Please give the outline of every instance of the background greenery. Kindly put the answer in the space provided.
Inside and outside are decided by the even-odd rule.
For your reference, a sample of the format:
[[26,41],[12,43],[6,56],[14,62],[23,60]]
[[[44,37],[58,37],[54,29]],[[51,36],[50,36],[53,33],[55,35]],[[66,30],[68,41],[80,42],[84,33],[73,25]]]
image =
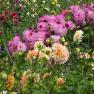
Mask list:
[[[1,14],[3,10],[7,9],[15,11],[19,11],[19,13],[21,17],[21,21],[19,26],[15,28],[14,27],[14,32],[15,30],[20,32],[24,30],[26,28],[30,26],[31,26],[35,27],[37,23],[38,18],[43,15],[50,14],[56,14],[60,13],[63,9],[67,8],[71,5],[76,4],[89,3],[94,1],[92,0],[20,0],[20,4],[13,5],[15,4],[12,2],[17,0],[0,0],[0,12]],[[22,10],[20,10],[20,7],[22,7]],[[14,6],[16,7],[14,10]]]
[[[19,12],[21,18],[20,20],[20,24],[17,26],[15,26],[9,19],[8,23],[8,27],[5,25],[0,24],[0,30],[4,30],[5,34],[7,37],[7,39],[11,39],[13,37],[9,32],[13,31],[13,34],[19,33],[23,33],[23,32],[27,27],[31,27],[30,26],[35,28],[35,27],[37,23],[38,18],[43,15],[50,14],[57,14],[61,12],[63,8],[64,9],[67,8],[71,5],[76,4],[88,3],[93,2],[94,0],[82,0],[82,2],[79,0],[21,0],[20,3],[21,4],[15,4],[14,5],[13,0],[0,0],[0,13],[4,13],[2,12],[7,9],[13,11],[13,12],[15,11]],[[76,56],[76,53],[73,53],[76,51],[74,51],[75,49],[72,50],[73,56],[69,57],[72,59],[70,61],[63,66],[64,72],[64,76],[66,77],[66,81],[64,86],[59,89],[58,89],[57,93],[55,92],[57,91],[53,91],[53,94],[63,94],[61,93],[63,92],[65,94],[94,94],[94,75],[93,77],[94,72],[91,67],[90,64],[91,63],[85,63],[87,62],[91,62],[90,60],[85,62],[83,61],[85,60],[82,60],[74,59],[74,56]],[[27,69],[29,65],[26,63],[23,63],[19,61],[20,62],[18,66],[16,67],[19,69],[15,69],[15,70],[17,74],[14,74],[17,76],[17,80],[21,79],[19,78],[25,68]],[[8,55],[5,53],[8,53],[4,50],[1,54],[0,52],[0,71],[2,68],[3,65],[4,67],[4,62],[6,63]],[[11,63],[5,66],[6,69],[5,70],[7,73],[8,75],[10,72],[10,70],[12,66]],[[5,89],[2,87],[6,85],[5,80],[2,80],[0,77],[0,81],[3,83],[0,83],[0,90],[1,90]],[[84,50],[90,49],[87,51],[91,50],[91,47],[83,44],[86,49]],[[2,43],[4,42],[2,37],[0,37],[0,42]],[[38,91],[35,90],[36,93],[33,94],[39,94]],[[71,48],[73,48],[73,45],[71,45]],[[88,37],[90,38],[90,37],[87,33]],[[18,82],[15,84],[18,85]],[[29,83],[31,86],[31,87],[33,86]],[[88,39],[87,37],[85,40]],[[20,58],[24,57],[22,56],[23,57],[18,57]],[[74,63],[71,62],[74,61]],[[40,88],[41,87],[37,88],[40,89]],[[6,43],[7,45],[7,40]],[[85,43],[87,44],[86,41]],[[87,29],[86,31],[88,31]],[[70,36],[69,34],[68,36]],[[24,60],[22,61],[24,62]],[[20,69],[20,73],[19,71]],[[26,92],[25,90],[24,92]],[[14,89],[15,91],[15,88]]]

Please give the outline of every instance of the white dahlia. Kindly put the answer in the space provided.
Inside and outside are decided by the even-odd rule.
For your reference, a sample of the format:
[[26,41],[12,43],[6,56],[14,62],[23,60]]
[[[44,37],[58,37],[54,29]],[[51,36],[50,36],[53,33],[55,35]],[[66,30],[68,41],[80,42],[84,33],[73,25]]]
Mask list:
[[76,31],[73,37],[74,42],[78,41],[79,42],[83,41],[82,40],[83,35],[83,31],[81,30],[77,30],[79,31]]

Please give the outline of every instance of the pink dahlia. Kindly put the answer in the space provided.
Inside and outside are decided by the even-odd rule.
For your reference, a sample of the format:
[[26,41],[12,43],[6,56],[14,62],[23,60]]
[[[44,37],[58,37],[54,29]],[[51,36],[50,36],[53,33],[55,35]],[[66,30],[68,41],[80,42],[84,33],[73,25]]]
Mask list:
[[89,7],[93,12],[94,10],[94,3],[91,3],[89,6]]
[[48,22],[49,15],[44,15],[46,16],[42,16],[39,18],[39,22]]
[[85,12],[81,9],[76,11],[75,11],[73,15],[74,15],[74,20],[76,24],[81,26],[81,25],[85,24]]
[[21,37],[17,35],[12,39],[15,41],[20,41],[21,39]]
[[94,20],[94,11],[90,10],[87,10],[87,20],[91,21]]
[[44,22],[40,22],[39,24],[38,22],[37,29],[38,33],[40,31],[47,31],[48,29],[48,24]]
[[71,21],[67,21],[65,24],[66,28],[70,30],[72,30],[76,27],[74,23]]
[[51,35],[53,36],[49,36],[54,40],[54,43],[60,43],[60,36],[55,35]]
[[30,41],[28,42],[32,41],[32,37],[33,33],[35,33],[32,29],[28,29],[24,31],[23,37],[25,41]]
[[19,43],[17,47],[17,51],[20,52],[25,52],[27,49],[27,47],[25,43],[19,42]]
[[72,12],[73,13],[81,9],[80,6],[76,5],[72,5],[70,8]]
[[36,32],[38,33],[33,33],[31,38],[29,42],[27,42],[27,44],[30,50],[31,49],[34,47],[35,42],[40,41],[44,42],[46,38],[46,34],[48,33],[44,32]]
[[12,41],[14,40],[10,41],[9,40],[8,47],[8,48],[11,53],[15,53],[17,51],[18,41]]
[[57,35],[63,36],[63,35],[67,34],[67,27],[66,29],[65,25],[60,24],[62,23],[50,22],[50,26],[51,30],[52,31]]

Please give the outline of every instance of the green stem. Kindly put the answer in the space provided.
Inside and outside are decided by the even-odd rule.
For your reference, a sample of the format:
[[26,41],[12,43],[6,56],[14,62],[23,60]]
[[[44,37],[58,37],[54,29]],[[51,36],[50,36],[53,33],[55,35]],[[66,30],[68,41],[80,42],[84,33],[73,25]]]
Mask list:
[[55,84],[55,82],[54,82],[48,94],[52,94]]
[[11,61],[12,64],[14,62],[11,55],[10,54],[7,47],[7,40],[5,35],[3,31],[3,42],[4,40],[3,44],[8,55]]

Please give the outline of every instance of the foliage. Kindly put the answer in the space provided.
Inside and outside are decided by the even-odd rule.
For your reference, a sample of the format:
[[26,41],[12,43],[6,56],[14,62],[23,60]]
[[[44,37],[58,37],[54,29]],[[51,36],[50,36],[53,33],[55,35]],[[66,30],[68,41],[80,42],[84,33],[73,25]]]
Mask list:
[[[9,94],[63,94],[61,93],[68,94],[93,94],[94,92],[94,37],[94,7],[93,0],[83,0],[83,3],[81,0],[77,2],[77,0],[4,0],[6,1],[0,0],[0,3],[2,7],[0,7],[0,91],[2,92],[6,92]],[[44,21],[46,17],[47,21]],[[91,4],[89,3],[92,2]],[[75,6],[72,5],[77,5]]]

